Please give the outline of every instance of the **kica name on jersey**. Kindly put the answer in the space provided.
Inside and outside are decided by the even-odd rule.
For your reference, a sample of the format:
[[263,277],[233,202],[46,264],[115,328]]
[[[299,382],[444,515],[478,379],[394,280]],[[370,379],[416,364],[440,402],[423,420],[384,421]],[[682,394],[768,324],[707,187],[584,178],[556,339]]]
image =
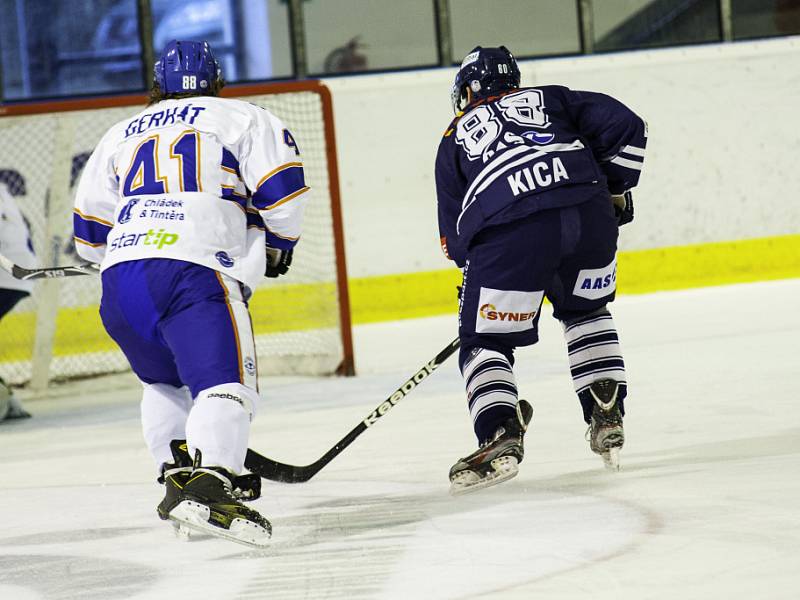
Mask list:
[[507,181],[514,196],[515,196],[557,183],[563,180],[569,180],[569,176],[563,163],[558,157],[554,157],[551,162],[547,159],[535,162],[533,164],[516,171],[507,177]]

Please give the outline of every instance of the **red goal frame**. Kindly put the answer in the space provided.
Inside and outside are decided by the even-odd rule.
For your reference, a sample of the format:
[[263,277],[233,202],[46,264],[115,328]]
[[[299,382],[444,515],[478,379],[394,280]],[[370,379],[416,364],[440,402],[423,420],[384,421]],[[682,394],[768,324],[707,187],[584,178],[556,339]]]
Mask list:
[[[339,305],[340,332],[343,350],[342,361],[335,373],[339,375],[350,376],[355,374],[355,366],[345,252],[337,153],[336,148],[332,97],[329,89],[320,80],[303,80],[301,81],[228,85],[221,92],[221,97],[232,97],[303,92],[317,93],[320,97],[323,115],[332,220],[336,261],[337,290]],[[147,104],[147,94],[132,94],[76,99],[34,101],[8,105],[0,105],[0,117],[29,115],[143,105]]]

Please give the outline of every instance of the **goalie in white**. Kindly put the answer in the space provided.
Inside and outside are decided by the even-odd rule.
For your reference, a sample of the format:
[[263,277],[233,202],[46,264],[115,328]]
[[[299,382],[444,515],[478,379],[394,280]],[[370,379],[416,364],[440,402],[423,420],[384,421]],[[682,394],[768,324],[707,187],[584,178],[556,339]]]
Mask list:
[[264,544],[272,532],[268,520],[233,497],[238,475],[243,472],[250,425],[258,403],[256,352],[247,299],[263,274],[274,277],[287,273],[300,232],[303,207],[308,195],[299,150],[289,130],[272,113],[243,101],[216,97],[223,85],[219,66],[206,42],[171,41],[156,64],[154,87],[148,109],[111,127],[89,158],[77,191],[73,230],[79,255],[102,266],[103,295],[100,312],[106,330],[120,346],[143,385],[142,416],[144,436],[168,490],[158,509],[159,516],[254,546]]

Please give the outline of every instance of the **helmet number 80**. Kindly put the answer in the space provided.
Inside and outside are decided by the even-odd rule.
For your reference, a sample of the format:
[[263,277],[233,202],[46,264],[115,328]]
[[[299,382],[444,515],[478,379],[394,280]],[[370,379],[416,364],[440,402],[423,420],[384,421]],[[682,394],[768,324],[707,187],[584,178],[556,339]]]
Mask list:
[[194,75],[184,75],[182,78],[182,88],[185,90],[189,89],[193,90],[197,89],[197,77]]

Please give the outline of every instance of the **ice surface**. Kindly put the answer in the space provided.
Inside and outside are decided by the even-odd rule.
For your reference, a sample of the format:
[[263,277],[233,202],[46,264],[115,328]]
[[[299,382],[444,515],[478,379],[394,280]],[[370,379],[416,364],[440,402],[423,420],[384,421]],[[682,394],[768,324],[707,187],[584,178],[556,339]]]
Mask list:
[[[625,355],[631,389],[621,473],[608,473],[583,438],[585,427],[571,387],[560,326],[545,313],[540,344],[518,352],[517,384],[536,409],[519,477],[500,486],[455,499],[448,495],[447,471],[455,459],[473,450],[474,440],[454,357],[307,484],[264,484],[264,497],[254,504],[274,522],[273,544],[262,553],[217,539],[198,537],[182,543],[154,513],[161,494],[138,427],[138,390],[127,376],[59,388],[57,397],[26,402],[35,417],[29,421],[0,424],[0,600],[57,599],[424,599],[547,598],[591,600],[797,598],[800,581],[800,434],[798,379],[800,375],[800,279],[621,298],[613,306]],[[360,326],[355,333],[359,377],[346,379],[276,379],[262,381],[263,401],[249,445],[274,459],[301,465],[314,461],[456,335],[453,317]]]

